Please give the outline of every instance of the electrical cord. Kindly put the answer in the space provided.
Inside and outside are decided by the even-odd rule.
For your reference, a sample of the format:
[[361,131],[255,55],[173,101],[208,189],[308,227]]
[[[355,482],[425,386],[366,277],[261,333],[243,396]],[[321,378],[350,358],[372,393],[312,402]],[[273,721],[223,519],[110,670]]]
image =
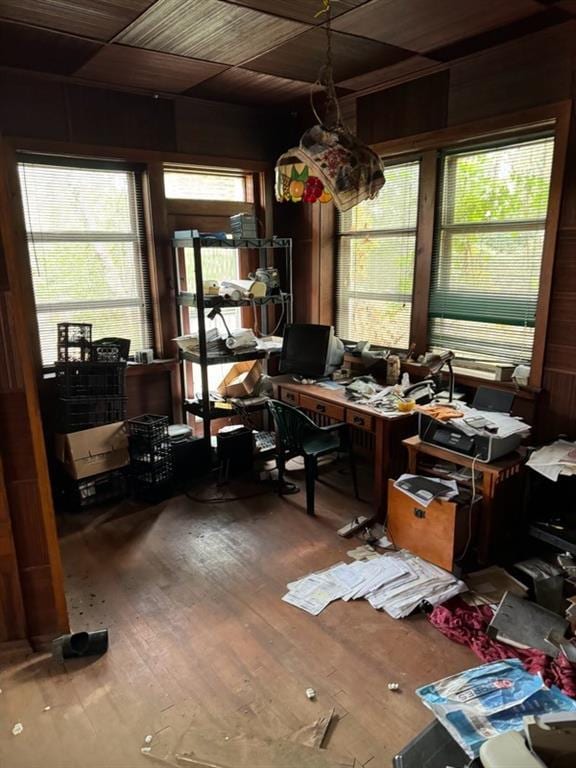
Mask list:
[[472,475],[471,479],[472,485],[472,497],[469,505],[468,522],[468,535],[466,544],[459,556],[454,558],[456,562],[460,562],[466,555],[470,546],[472,538],[472,518],[474,505],[477,503],[476,494],[476,475],[475,466],[477,461],[480,457],[480,453],[473,457],[471,469]]

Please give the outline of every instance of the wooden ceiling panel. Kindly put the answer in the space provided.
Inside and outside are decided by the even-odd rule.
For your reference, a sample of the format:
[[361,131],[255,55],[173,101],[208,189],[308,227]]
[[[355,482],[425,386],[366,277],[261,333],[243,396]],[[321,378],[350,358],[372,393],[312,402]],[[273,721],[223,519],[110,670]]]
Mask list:
[[421,56],[411,56],[411,57],[390,66],[375,70],[366,73],[338,83],[341,87],[355,91],[369,89],[385,82],[406,79],[415,74],[420,73],[427,69],[440,67],[437,61]]
[[[321,0],[276,0],[272,2],[268,0],[226,0],[234,4],[240,5],[271,14],[288,18],[315,25],[323,23],[326,19],[326,15],[315,16],[322,7]],[[367,0],[339,0],[332,5],[332,17],[334,18],[369,1]]]
[[101,82],[138,88],[179,93],[184,91],[201,82],[222,72],[227,66],[159,52],[113,44],[102,49],[76,73],[80,77]]
[[560,0],[556,7],[560,8],[566,11],[576,17],[576,0]]
[[255,105],[276,104],[300,98],[309,94],[312,87],[310,83],[282,78],[241,68],[233,68],[190,89],[186,94],[194,97],[212,99],[233,103],[239,103]]
[[38,26],[106,41],[119,32],[150,6],[154,0],[83,0],[79,2],[75,0],[0,0],[0,17],[14,20]]
[[119,36],[115,42],[206,60],[235,65],[282,44],[292,37],[306,30],[306,26],[294,21],[263,14],[248,8],[227,3],[220,0],[160,0]]
[[[310,82],[315,81],[325,60],[326,37],[323,29],[312,29],[272,51],[251,61],[247,65],[250,69],[286,78]],[[410,56],[410,52],[370,40],[334,32],[332,41],[335,81],[340,82],[377,68],[396,63]]]
[[64,75],[72,74],[102,47],[99,43],[80,39],[66,35],[9,22],[0,21],[0,65],[29,70],[40,71]]
[[423,53],[517,20],[543,11],[543,7],[535,0],[432,0],[371,0],[370,2],[333,21],[333,27],[340,31],[362,36]]

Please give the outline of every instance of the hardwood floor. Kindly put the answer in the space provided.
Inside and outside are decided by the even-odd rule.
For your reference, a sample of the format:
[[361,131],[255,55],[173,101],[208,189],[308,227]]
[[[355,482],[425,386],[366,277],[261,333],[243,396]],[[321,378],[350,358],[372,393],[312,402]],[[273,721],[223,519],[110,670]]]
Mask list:
[[[335,603],[316,618],[280,601],[288,581],[337,562],[358,542],[343,540],[334,533],[344,519],[369,508],[326,484],[318,484],[317,518],[304,515],[305,493],[281,499],[271,494],[225,503],[200,504],[182,496],[156,507],[142,508],[128,502],[116,508],[64,518],[61,542],[73,630],[110,628],[110,649],[104,657],[57,664],[47,653],[15,659],[0,671],[0,765],[10,768],[137,768],[149,759],[139,752],[145,736],[168,726],[174,734],[192,723],[200,727],[217,727],[232,735],[243,730],[271,736],[284,736],[334,707],[339,718],[328,743],[328,751],[353,757],[371,768],[391,765],[392,756],[432,718],[414,694],[415,687],[477,664],[473,654],[442,637],[420,616],[397,622],[371,608],[367,602]],[[326,476],[328,483],[342,484],[343,478],[332,469]],[[310,686],[318,692],[316,701],[308,700],[304,691]],[[16,721],[25,727],[19,736],[10,735]],[[399,694],[386,689],[392,680],[401,684]]]

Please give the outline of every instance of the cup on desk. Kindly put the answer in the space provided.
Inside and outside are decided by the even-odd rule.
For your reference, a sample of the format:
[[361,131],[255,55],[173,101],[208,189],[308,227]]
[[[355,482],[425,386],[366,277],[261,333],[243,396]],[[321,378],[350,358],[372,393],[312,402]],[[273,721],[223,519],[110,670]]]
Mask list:
[[415,407],[416,404],[414,399],[407,398],[409,399],[404,399],[398,400],[396,407],[401,412],[407,413],[412,411]]

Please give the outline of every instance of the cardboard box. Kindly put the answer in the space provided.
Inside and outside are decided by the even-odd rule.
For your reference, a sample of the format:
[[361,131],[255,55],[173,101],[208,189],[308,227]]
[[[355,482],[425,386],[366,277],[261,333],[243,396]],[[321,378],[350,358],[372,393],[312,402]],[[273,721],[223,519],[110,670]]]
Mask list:
[[123,422],[114,423],[72,433],[56,435],[56,456],[63,464],[68,473],[75,479],[82,479],[125,466],[129,463],[128,441]]
[[262,376],[262,368],[258,360],[235,363],[227,374],[220,383],[217,389],[218,393],[224,397],[237,398],[252,396]]

